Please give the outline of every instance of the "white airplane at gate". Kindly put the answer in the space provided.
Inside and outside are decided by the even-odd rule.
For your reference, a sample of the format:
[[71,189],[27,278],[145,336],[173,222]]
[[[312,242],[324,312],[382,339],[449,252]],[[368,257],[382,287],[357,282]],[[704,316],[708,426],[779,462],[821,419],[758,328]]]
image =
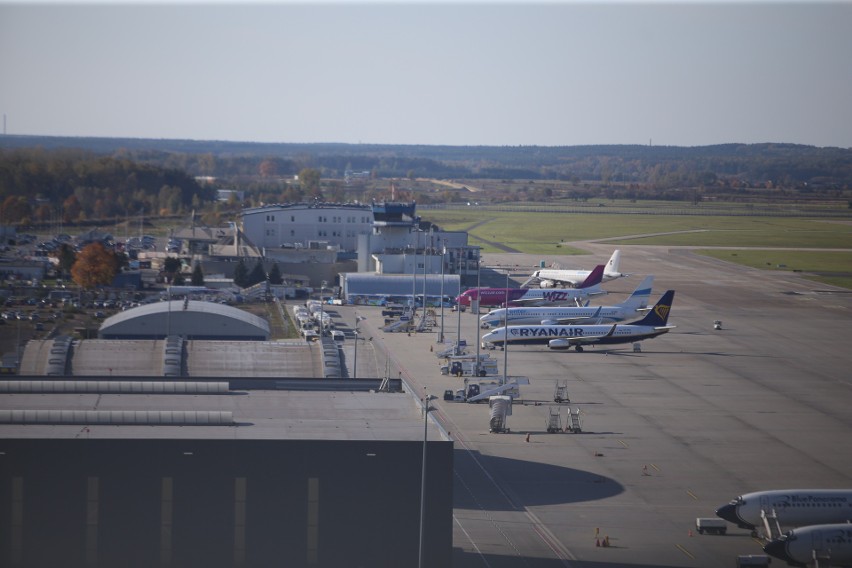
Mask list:
[[785,561],[788,565],[802,567],[811,566],[852,567],[852,524],[844,523],[840,524],[824,524],[808,526],[794,529],[775,539],[764,546],[764,552],[771,556]]
[[777,520],[776,526],[788,528],[819,524],[838,523],[852,521],[852,489],[794,489],[753,492],[741,495],[716,510],[716,515],[740,527],[753,530],[766,524],[764,518],[768,516]]
[[[554,268],[549,269],[541,269],[534,272],[526,282],[521,287],[525,287],[532,283],[537,282],[540,288],[571,287],[575,287],[583,282],[590,275],[592,271],[586,270],[569,270]],[[628,276],[628,274],[620,273],[620,250],[615,250],[605,266],[602,278],[602,282]]]
[[503,325],[532,325],[575,324],[579,323],[598,324],[618,322],[639,316],[642,312],[646,311],[647,303],[651,293],[654,276],[650,274],[642,282],[624,302],[612,306],[584,307],[571,306],[553,307],[532,307],[502,308],[492,311],[480,317],[480,324],[482,328],[495,327]]

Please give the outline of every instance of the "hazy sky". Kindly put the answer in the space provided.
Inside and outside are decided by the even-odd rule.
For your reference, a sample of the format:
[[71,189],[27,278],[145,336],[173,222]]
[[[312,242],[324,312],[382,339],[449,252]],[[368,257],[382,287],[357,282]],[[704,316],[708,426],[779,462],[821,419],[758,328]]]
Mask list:
[[446,2],[230,3],[12,3],[0,0],[0,111],[5,115],[7,134],[206,139],[243,141],[477,145],[649,144],[689,146],[722,143],[788,142],[824,146],[852,147],[852,2],[620,2]]

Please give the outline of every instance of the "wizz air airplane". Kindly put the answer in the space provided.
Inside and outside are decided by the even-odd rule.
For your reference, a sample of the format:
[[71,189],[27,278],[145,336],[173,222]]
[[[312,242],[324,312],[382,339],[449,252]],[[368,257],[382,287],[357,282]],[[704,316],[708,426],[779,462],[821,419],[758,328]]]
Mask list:
[[[569,270],[554,268],[549,269],[542,269],[535,271],[523,285],[526,286],[533,282],[537,282],[539,287],[544,288],[551,288],[559,286],[564,286],[575,287],[586,279],[591,273],[591,271],[585,270]],[[619,271],[620,263],[620,250],[615,250],[606,264],[602,277],[602,282],[606,282],[610,280],[627,276]]]
[[813,489],[756,491],[741,495],[716,510],[716,515],[742,528],[754,530],[760,526],[764,526],[764,516],[774,514],[780,527],[800,527],[808,525],[834,523],[852,521],[852,489],[823,490]]
[[794,529],[775,539],[765,545],[763,550],[769,555],[785,561],[790,565],[804,567],[813,565],[839,567],[852,567],[852,524],[824,524],[808,526]]
[[597,324],[619,322],[638,316],[646,308],[651,292],[654,276],[650,275],[646,277],[628,298],[623,302],[610,306],[586,307],[530,307],[502,308],[494,310],[480,318],[480,327],[496,327],[506,325],[533,325],[576,324],[580,323]]
[[547,344],[549,348],[565,350],[575,346],[576,351],[582,352],[585,345],[633,343],[659,336],[674,328],[667,323],[674,295],[674,290],[668,290],[644,318],[632,324],[592,325],[537,325],[500,327],[482,337],[482,341],[498,345],[515,344]]
[[456,299],[457,303],[468,307],[472,300],[479,300],[480,306],[502,306],[508,302],[508,306],[535,306],[539,305],[572,303],[592,296],[608,294],[599,287],[605,265],[598,265],[585,280],[582,285],[576,288],[566,289],[510,288],[472,288],[460,294]]

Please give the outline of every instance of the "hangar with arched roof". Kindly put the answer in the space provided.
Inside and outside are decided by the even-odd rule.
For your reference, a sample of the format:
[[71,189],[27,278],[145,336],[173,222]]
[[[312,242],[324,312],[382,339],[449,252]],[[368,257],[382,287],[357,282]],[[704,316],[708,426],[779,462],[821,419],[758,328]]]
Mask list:
[[163,339],[168,335],[178,336],[192,340],[268,341],[270,333],[269,323],[264,319],[239,309],[227,305],[211,302],[191,300],[172,300],[144,305],[121,312],[106,319],[99,329],[99,339]]

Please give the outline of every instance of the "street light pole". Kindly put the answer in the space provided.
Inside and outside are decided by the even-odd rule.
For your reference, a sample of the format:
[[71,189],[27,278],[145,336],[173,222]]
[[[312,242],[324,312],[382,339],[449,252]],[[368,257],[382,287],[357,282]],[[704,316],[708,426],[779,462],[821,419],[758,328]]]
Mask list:
[[508,321],[509,299],[509,269],[507,266],[506,273],[506,288],[505,295],[504,318],[504,370],[503,379],[501,384],[505,385],[508,381]]
[[357,363],[358,341],[359,332],[358,328],[358,324],[365,318],[357,315],[357,312],[356,314],[355,329],[354,333],[355,337],[355,349],[354,353],[353,374],[353,379],[357,379]]
[[424,561],[423,555],[424,551],[425,515],[426,470],[427,449],[428,429],[428,414],[432,409],[429,408],[429,401],[435,397],[427,394],[427,388],[423,386],[424,392],[424,430],[422,460],[421,485],[420,508],[420,531],[418,561],[418,568],[422,568]]
[[440,294],[441,310],[441,327],[438,342],[439,343],[443,344],[444,340],[444,275],[444,269],[446,250],[446,244],[445,239],[442,243],[441,268],[441,290]]
[[321,343],[324,336],[324,331],[325,327],[324,322],[324,310],[323,291],[327,284],[326,280],[322,280],[320,288],[320,317],[320,341]]
[[[477,317],[477,325],[476,357],[475,370],[477,376],[481,376],[480,373],[480,328]],[[477,298],[477,306],[476,315],[479,316],[480,310],[480,305],[481,297],[479,291],[481,290],[480,283],[480,279],[481,269],[479,261],[479,253],[481,253],[481,247],[478,251],[477,264],[477,291],[478,289]]]

